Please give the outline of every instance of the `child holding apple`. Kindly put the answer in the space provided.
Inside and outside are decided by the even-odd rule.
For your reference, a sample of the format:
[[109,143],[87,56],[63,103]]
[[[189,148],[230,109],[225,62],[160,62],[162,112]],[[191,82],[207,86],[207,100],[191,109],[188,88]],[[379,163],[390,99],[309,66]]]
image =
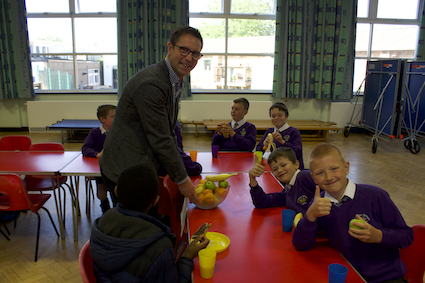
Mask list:
[[[404,278],[406,269],[400,258],[399,249],[408,247],[413,242],[413,230],[407,226],[402,216],[386,191],[376,186],[361,184],[355,184],[347,178],[349,170],[349,164],[336,146],[326,143],[321,143],[316,146],[310,154],[309,163],[312,177],[317,185],[314,198],[303,219],[301,219],[294,231],[293,238],[293,244],[297,250],[306,251],[315,245],[317,231],[322,230],[326,237],[336,250],[340,252],[368,282],[407,282]],[[351,228],[348,223],[355,217],[359,222],[351,222]],[[324,190],[321,194],[319,187]]]
[[268,163],[271,168],[274,175],[281,183],[286,184],[284,189],[280,192],[266,194],[256,181],[256,177],[258,177],[264,172],[265,167],[259,163],[257,155],[255,155],[255,161],[253,167],[249,170],[250,186],[250,191],[254,206],[257,208],[264,208],[276,206],[284,206],[297,212],[302,212],[304,216],[308,206],[314,195],[315,184],[310,175],[310,170],[299,170],[299,162],[296,158],[294,151],[290,148],[286,147],[281,147],[273,151],[268,158]]
[[269,145],[268,134],[271,133],[273,137],[273,142],[270,148],[271,152],[272,151],[280,147],[288,147],[292,149],[295,153],[297,159],[299,163],[299,167],[302,171],[304,169],[304,165],[302,151],[302,143],[301,136],[299,130],[294,127],[288,126],[287,120],[289,116],[289,112],[287,107],[284,103],[278,102],[272,105],[269,110],[269,114],[271,121],[275,127],[267,129],[259,142],[257,146],[256,151],[264,151]]
[[225,122],[217,125],[217,130],[213,136],[212,145],[218,145],[220,151],[247,151],[251,152],[255,148],[257,132],[255,125],[252,124],[246,121],[245,116],[248,112],[249,106],[248,100],[244,98],[239,98],[234,100],[231,109],[231,115],[233,119],[232,121],[227,123]]

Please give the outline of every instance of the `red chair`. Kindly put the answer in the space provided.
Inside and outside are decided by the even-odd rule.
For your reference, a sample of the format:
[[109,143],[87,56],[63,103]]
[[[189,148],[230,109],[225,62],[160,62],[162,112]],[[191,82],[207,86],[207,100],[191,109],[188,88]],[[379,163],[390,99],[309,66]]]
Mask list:
[[160,177],[159,195],[160,197],[158,204],[158,214],[163,215],[168,215],[170,219],[171,229],[176,236],[175,250],[176,254],[182,243],[185,243],[181,250],[181,252],[177,259],[181,256],[181,254],[184,250],[188,240],[188,235],[186,227],[186,220],[185,218],[183,230],[184,229],[183,235],[181,237],[181,222],[180,215],[183,205],[184,200],[184,196],[180,192],[176,183],[175,183],[170,179],[169,175],[165,176],[162,183],[162,177]]
[[5,136],[0,139],[0,151],[28,151],[30,146],[32,142],[30,137],[26,135],[8,135],[10,136]]
[[415,283],[423,283],[423,279],[425,271],[425,225],[413,225],[414,239],[411,245],[404,249],[400,249],[400,255],[402,260],[405,265],[407,270],[405,276],[408,282]]
[[48,214],[57,235],[59,238],[59,234],[54,223],[51,215],[47,209],[43,207],[44,203],[50,198],[50,194],[28,194],[26,188],[23,183],[19,175],[12,173],[5,174],[0,174],[0,193],[3,194],[0,198],[0,211],[13,211],[30,210],[34,213],[37,214],[38,220],[37,236],[35,254],[35,262],[37,262],[38,254],[38,249],[40,229],[40,216],[37,212],[41,209],[45,210]]
[[83,283],[93,283],[97,282],[97,279],[95,278],[92,258],[90,254],[89,248],[90,240],[84,244],[84,245],[80,252],[79,257],[79,268]]
[[[40,191],[40,192],[53,190],[52,184],[52,180],[50,176],[34,175],[27,175],[23,181],[28,191]],[[41,143],[33,144],[29,147],[29,151],[43,151],[62,152],[66,151],[64,147],[61,143],[56,143],[50,142],[48,143]],[[58,184],[57,177],[53,178],[53,183],[56,188],[62,188],[64,194],[63,203],[63,221],[65,225],[65,218],[66,200],[66,196],[65,189],[63,185],[67,186],[74,201],[75,199],[74,191],[71,188],[66,182],[67,180],[67,176],[59,176],[59,186]]]

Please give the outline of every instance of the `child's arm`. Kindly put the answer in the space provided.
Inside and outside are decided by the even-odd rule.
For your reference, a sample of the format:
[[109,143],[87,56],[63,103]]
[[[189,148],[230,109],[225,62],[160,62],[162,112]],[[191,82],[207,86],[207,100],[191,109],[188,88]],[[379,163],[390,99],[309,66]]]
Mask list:
[[234,132],[232,128],[233,133],[232,134],[229,130],[229,134],[233,139],[241,151],[251,151],[255,148],[257,131],[255,126],[253,125],[246,124],[246,126],[244,125],[246,131],[245,136],[243,136],[239,133]]
[[270,129],[268,129],[264,134],[261,139],[258,143],[256,149],[256,151],[264,151],[262,152],[266,151],[263,149],[264,145],[264,142],[268,135],[269,132],[270,134]]
[[85,137],[84,143],[82,147],[82,152],[84,156],[91,157],[97,157],[97,156],[99,153],[99,151],[95,150],[95,141],[96,143],[95,134],[96,134],[95,131],[99,128],[96,128],[91,130],[86,138]]
[[253,187],[258,185],[257,180],[256,182],[256,177],[260,177],[263,173],[265,171],[265,167],[258,162],[258,156],[256,155],[254,155],[254,162],[253,167],[249,170],[250,186]]
[[187,251],[185,257],[187,257],[193,260],[197,255],[200,250],[206,248],[210,241],[209,240],[205,235],[198,237],[192,241],[190,245],[188,246]]

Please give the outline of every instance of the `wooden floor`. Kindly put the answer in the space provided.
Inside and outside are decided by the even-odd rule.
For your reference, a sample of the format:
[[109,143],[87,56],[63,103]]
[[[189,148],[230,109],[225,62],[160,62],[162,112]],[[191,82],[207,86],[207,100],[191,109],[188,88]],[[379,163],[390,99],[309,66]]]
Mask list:
[[[91,224],[101,213],[98,199],[93,200],[91,219],[86,216],[84,208],[85,201],[84,187],[80,185],[80,193],[82,209],[82,215],[79,219],[79,242],[74,242],[72,235],[72,222],[69,199],[67,205],[66,240],[58,239],[45,212],[40,210],[42,220],[38,263],[34,263],[35,240],[37,221],[37,216],[30,212],[21,214],[17,222],[17,227],[13,229],[13,221],[7,224],[11,233],[9,242],[0,234],[0,282],[82,282],[79,272],[78,261],[79,250],[89,238],[90,234]],[[408,225],[425,224],[425,191],[424,187],[425,179],[425,164],[424,159],[425,149],[416,155],[411,153],[398,141],[387,141],[380,138],[376,154],[371,153],[371,136],[364,134],[351,134],[346,138],[340,133],[330,134],[330,142],[338,146],[350,163],[350,169],[349,178],[358,183],[364,183],[376,185],[388,191],[392,199],[400,210]],[[183,134],[184,150],[210,151],[211,135],[207,134],[201,134],[196,138],[194,134]],[[61,142],[60,134],[39,133],[30,135],[33,143],[44,142]],[[318,142],[303,142],[304,161],[307,163],[309,153]],[[54,201],[52,197],[45,205],[52,214],[53,218],[57,221]],[[66,150],[81,150],[82,143],[65,143]],[[29,134],[25,132],[0,132],[0,136],[12,134]],[[425,139],[419,139],[419,143],[425,148]]]

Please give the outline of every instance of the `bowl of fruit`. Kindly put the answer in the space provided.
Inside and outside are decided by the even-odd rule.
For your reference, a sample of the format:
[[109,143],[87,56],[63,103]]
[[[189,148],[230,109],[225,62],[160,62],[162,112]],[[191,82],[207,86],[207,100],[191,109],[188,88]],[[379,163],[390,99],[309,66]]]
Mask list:
[[195,203],[198,208],[203,209],[212,209],[216,207],[225,200],[230,190],[230,186],[226,179],[232,176],[238,174],[236,173],[232,174],[206,175],[205,179],[201,179],[197,184],[195,181],[196,188],[196,192],[201,201],[202,205]]

